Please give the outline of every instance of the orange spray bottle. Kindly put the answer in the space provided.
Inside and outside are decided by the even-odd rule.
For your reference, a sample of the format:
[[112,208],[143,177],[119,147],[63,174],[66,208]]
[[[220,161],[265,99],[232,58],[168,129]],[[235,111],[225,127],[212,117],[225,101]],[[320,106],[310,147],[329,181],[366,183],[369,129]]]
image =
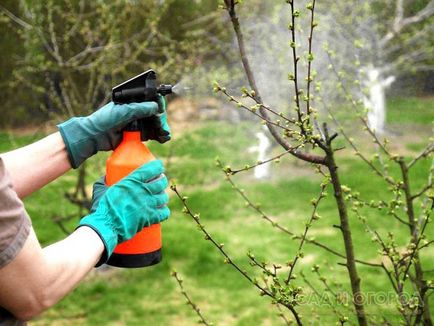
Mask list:
[[[146,145],[142,141],[142,132],[143,128],[162,128],[159,116],[155,116],[146,119],[132,122],[123,130],[123,138],[120,144],[114,151],[107,161],[106,168],[106,182],[108,186],[112,185],[139,167],[155,158]],[[150,266],[159,263],[162,258],[162,236],[160,224],[156,224],[146,227],[130,240],[118,245],[106,264],[119,267],[134,268]],[[156,78],[156,74],[153,70],[149,70],[113,88],[112,93],[112,100],[116,103],[125,103],[151,101],[157,101],[159,94],[164,96],[172,92],[172,85],[161,85],[157,87]]]

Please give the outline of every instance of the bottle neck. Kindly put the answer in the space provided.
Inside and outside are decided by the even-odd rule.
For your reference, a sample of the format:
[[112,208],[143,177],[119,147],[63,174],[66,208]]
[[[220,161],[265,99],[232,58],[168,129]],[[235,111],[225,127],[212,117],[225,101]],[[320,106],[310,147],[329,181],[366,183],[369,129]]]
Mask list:
[[128,141],[141,142],[141,132],[139,131],[123,131],[123,139],[124,141]]
[[139,127],[140,121],[136,120],[133,121],[127,124],[123,130],[126,131],[139,131],[140,129],[140,125]]

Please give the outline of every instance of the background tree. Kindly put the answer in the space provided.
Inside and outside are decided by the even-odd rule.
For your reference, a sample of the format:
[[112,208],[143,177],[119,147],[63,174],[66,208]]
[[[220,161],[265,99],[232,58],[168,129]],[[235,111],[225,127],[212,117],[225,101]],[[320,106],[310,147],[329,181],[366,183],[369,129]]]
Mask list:
[[[192,65],[200,63],[210,46],[203,35],[195,35],[195,31],[202,29],[213,17],[197,22],[193,27],[184,25],[202,17],[203,12],[212,12],[217,6],[210,0],[202,1],[202,7],[177,0],[167,1],[148,0],[139,2],[118,0],[104,1],[65,1],[61,0],[35,1],[23,0],[6,8],[7,3],[0,6],[3,21],[12,34],[18,36],[21,43],[15,41],[15,47],[20,46],[15,54],[10,47],[12,54],[9,60],[15,63],[8,66],[10,75],[3,75],[3,81],[7,86],[9,97],[14,93],[27,94],[19,99],[27,103],[17,103],[7,97],[5,105],[17,104],[22,110],[27,122],[34,116],[40,116],[38,120],[53,125],[73,116],[89,114],[110,100],[111,88],[121,82],[149,68],[155,68],[160,80],[175,84]],[[71,202],[78,205],[80,210],[89,208],[90,199],[86,189],[86,163],[78,171],[75,191],[64,194]],[[63,217],[55,217],[62,227]],[[21,117],[15,112],[10,117],[16,119]],[[72,214],[65,219],[78,215]]]
[[[351,2],[335,2],[323,1],[318,4],[318,14],[321,18],[321,38],[327,41],[327,49],[333,64],[342,77],[348,81],[352,81],[351,92],[358,98],[362,99],[365,106],[368,110],[368,120],[370,128],[378,133],[384,132],[386,117],[386,91],[395,80],[409,74],[415,75],[425,71],[433,71],[434,67],[432,59],[434,54],[434,0],[412,1],[394,0],[386,1],[370,0]],[[326,66],[328,60],[323,60]]]

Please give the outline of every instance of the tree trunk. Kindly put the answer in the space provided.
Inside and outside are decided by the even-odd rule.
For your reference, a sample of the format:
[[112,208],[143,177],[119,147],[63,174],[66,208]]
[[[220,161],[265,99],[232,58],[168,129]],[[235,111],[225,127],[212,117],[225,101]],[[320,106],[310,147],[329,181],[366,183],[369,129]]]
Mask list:
[[386,118],[386,97],[385,93],[387,88],[395,81],[395,76],[390,76],[386,77],[381,74],[381,68],[377,68],[369,64],[367,67],[363,69],[366,75],[364,85],[369,90],[368,94],[363,96],[364,105],[368,110],[368,124],[372,131],[378,134],[384,134]]
[[[257,152],[257,161],[262,162],[266,160],[271,148],[271,142],[268,137],[264,131],[256,132],[256,136],[258,140],[258,146],[253,146],[249,148],[249,152]],[[255,167],[254,171],[254,175],[256,179],[266,179],[270,177],[270,164],[262,164]]]
[[331,147],[327,153],[327,166],[329,170],[340,219],[340,223],[339,227],[342,233],[346,256],[346,264],[351,284],[353,304],[356,312],[359,326],[365,326],[368,324],[364,308],[363,296],[360,285],[361,281],[360,277],[358,275],[355,258],[353,243],[351,231],[347,209],[343,195],[337,167],[335,161],[333,151]]

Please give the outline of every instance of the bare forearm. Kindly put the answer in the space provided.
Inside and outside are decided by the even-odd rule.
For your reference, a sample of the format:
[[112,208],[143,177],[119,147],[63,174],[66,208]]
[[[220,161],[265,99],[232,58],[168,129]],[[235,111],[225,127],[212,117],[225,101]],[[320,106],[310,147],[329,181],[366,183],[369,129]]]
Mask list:
[[59,132],[56,132],[32,144],[3,154],[1,156],[12,179],[14,189],[20,198],[22,198],[41,188],[66,172],[71,168],[64,142]]
[[53,304],[70,292],[97,263],[105,249],[103,243],[97,234],[91,229],[87,227],[80,227],[67,238],[43,249],[43,253],[45,258],[47,270],[51,271],[51,279],[47,295],[54,301]]
[[98,235],[91,228],[81,227],[65,239],[41,250],[33,230],[19,255],[8,265],[0,270],[0,305],[7,309],[20,319],[28,320],[36,316],[59,301],[74,288],[95,265],[103,252],[104,246]]

